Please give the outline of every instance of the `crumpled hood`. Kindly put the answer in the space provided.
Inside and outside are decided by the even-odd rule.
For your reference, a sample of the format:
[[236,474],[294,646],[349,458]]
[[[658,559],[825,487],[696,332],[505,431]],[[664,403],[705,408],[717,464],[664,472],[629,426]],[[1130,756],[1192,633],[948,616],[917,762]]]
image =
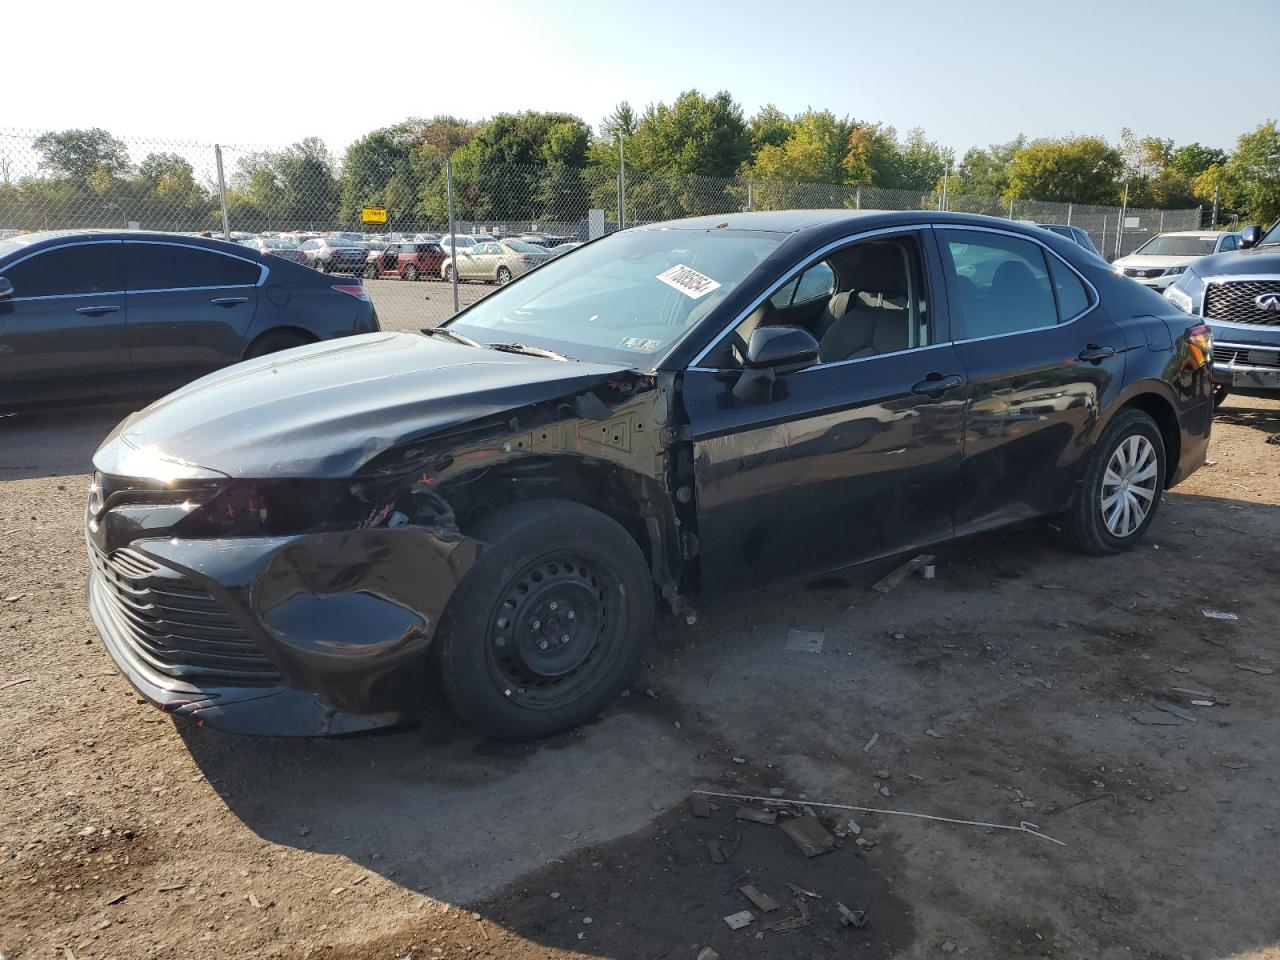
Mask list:
[[1197,261],[1192,268],[1199,277],[1210,277],[1222,275],[1280,274],[1280,246],[1269,245],[1265,247],[1256,247],[1245,250],[1226,252],[1204,257]]
[[232,477],[345,477],[382,451],[440,430],[530,404],[574,395],[625,373],[617,367],[581,362],[568,362],[474,348],[413,334],[376,333],[301,347],[237,365],[199,379],[127,418],[108,436],[93,457],[97,471],[166,480],[219,474]]

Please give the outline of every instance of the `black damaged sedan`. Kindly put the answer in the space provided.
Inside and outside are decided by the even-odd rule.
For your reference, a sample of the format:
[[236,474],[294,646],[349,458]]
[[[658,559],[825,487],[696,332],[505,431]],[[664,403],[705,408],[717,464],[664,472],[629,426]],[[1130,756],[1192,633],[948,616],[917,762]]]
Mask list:
[[515,740],[543,736],[592,718],[632,681],[650,635],[655,602],[687,614],[693,601],[832,570],[1031,517],[1056,516],[1074,546],[1097,555],[1120,553],[1142,540],[1165,491],[1203,463],[1212,417],[1208,329],[1064,238],[1004,221],[966,215],[797,211],[708,217],[632,229],[586,245],[485,298],[426,335],[374,334],[289,350],[205,377],[126,419],[98,449],[87,514],[91,613],[115,662],[153,705],[234,733],[341,734],[406,722],[435,694],[484,734]]

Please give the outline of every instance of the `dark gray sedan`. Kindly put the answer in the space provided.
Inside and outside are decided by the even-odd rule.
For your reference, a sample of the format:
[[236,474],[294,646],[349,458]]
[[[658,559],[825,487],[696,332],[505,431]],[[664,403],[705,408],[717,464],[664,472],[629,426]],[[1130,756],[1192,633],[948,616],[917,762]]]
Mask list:
[[52,402],[167,391],[233,362],[308,343],[379,330],[376,314],[359,279],[341,281],[281,258],[219,240],[143,231],[114,232],[31,233],[0,242],[0,410]]

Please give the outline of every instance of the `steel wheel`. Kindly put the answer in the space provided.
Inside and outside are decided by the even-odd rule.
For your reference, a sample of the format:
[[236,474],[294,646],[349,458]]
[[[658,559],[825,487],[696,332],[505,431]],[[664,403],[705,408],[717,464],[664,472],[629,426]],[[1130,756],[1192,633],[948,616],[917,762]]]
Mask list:
[[1143,523],[1155,499],[1159,473],[1157,454],[1151,442],[1145,436],[1133,435],[1128,437],[1116,448],[1107,464],[1102,481],[1099,508],[1107,530],[1114,536],[1122,538],[1132,535]]
[[541,558],[511,579],[494,611],[487,638],[487,658],[490,677],[504,696],[518,706],[536,710],[553,709],[574,701],[596,685],[618,655],[625,627],[622,605],[624,594],[602,563],[578,551],[560,551]]

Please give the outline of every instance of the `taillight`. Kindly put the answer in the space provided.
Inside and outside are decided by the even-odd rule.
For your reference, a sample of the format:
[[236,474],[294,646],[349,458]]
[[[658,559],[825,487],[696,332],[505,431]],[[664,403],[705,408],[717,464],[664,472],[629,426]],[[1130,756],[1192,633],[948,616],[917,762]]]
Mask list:
[[366,290],[362,285],[358,284],[342,284],[332,285],[331,289],[354,297],[365,302],[369,302],[370,298]]
[[1197,369],[1208,364],[1212,355],[1212,332],[1209,326],[1200,324],[1187,329],[1185,336],[1188,344],[1189,360],[1188,365],[1193,369]]

